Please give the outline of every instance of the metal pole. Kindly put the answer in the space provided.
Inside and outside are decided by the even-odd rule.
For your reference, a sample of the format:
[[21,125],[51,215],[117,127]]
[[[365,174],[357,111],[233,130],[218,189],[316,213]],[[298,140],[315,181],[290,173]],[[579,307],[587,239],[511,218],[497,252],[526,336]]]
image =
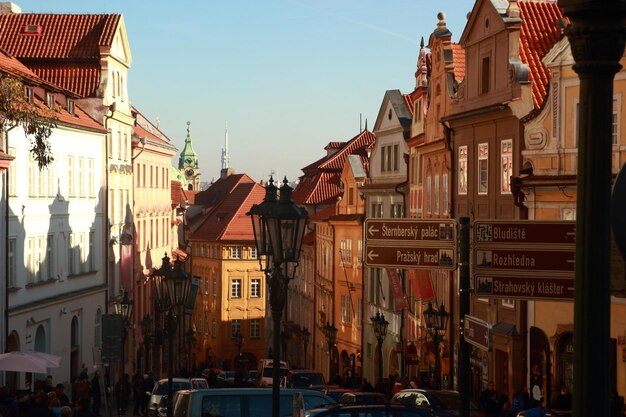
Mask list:
[[327,344],[328,342],[329,356],[329,381],[332,381],[333,379],[333,350],[332,341],[329,337]]
[[307,354],[307,343],[304,343],[304,367],[306,370],[307,366],[307,360],[306,362],[307,356],[306,358]]
[[168,309],[167,315],[168,337],[168,387],[167,391],[168,395],[167,404],[167,416],[172,417],[173,409],[172,405],[173,385],[173,363],[174,359],[173,350],[174,343],[175,321],[171,309]]
[[271,311],[273,322],[273,367],[272,390],[272,417],[280,417],[280,360],[281,356],[280,341],[280,329],[283,309],[285,302],[284,291],[287,289],[283,287],[282,276],[280,269],[280,264],[276,264],[272,273],[270,283],[270,299]]
[[435,364],[434,387],[436,389],[441,389],[440,365],[439,348],[439,335],[436,330],[432,332],[432,336],[434,345],[435,360]]
[[469,417],[470,389],[469,345],[465,342],[464,333],[464,326],[465,316],[470,313],[470,288],[469,255],[470,219],[463,216],[460,221],[459,250],[459,312],[460,334],[458,356],[458,388],[460,399],[460,417]]
[[382,381],[383,379],[383,368],[382,347],[382,338],[378,338],[378,343],[377,345],[379,357],[378,368],[378,381]]

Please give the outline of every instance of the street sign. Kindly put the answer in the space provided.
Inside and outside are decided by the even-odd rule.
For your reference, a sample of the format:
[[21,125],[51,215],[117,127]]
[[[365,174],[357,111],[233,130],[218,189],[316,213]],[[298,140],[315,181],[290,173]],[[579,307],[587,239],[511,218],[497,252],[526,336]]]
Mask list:
[[371,219],[366,219],[364,225],[364,231],[366,242],[377,240],[387,241],[391,241],[397,244],[403,242],[408,244],[412,243],[433,244],[431,243],[441,242],[448,245],[454,245],[456,241],[455,231],[456,231],[454,220],[427,220],[405,219],[388,219],[375,218]]
[[556,244],[571,245],[575,245],[575,222],[571,221],[532,221],[528,220],[516,221],[501,221],[494,220],[490,221],[476,221],[473,226],[474,234],[474,242],[477,246],[480,244],[488,244],[539,245],[543,247],[549,248]]
[[530,271],[548,271],[569,272],[573,279],[575,269],[574,265],[575,257],[575,252],[572,250],[542,250],[520,249],[480,249],[475,251],[475,261],[474,265],[477,272],[483,272],[491,270],[517,270],[522,269]]
[[573,298],[575,267],[575,221],[502,221],[476,221],[473,225],[473,269],[476,296],[528,299],[545,299],[568,300]]
[[455,250],[451,248],[447,248],[408,246],[404,246],[384,244],[365,244],[365,260],[366,266],[373,267],[379,267],[425,269],[437,269],[452,270],[456,269],[456,261]]
[[574,293],[574,279],[565,277],[551,276],[523,275],[492,276],[482,275],[475,276],[475,285],[474,292],[477,297],[489,297],[514,298],[527,300],[532,299],[546,300],[551,299],[556,300],[573,299]]
[[464,318],[464,338],[466,342],[478,348],[488,352],[492,350],[492,337],[491,332],[492,326],[488,323],[484,321],[466,314]]

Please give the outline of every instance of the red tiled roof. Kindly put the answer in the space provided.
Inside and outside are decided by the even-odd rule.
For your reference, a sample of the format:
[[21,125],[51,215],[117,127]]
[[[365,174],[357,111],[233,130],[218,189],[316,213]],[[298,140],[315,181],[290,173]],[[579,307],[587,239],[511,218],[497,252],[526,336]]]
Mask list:
[[408,108],[411,115],[412,116],[413,116],[414,110],[414,103],[413,98],[411,94],[405,94],[403,95],[407,108]]
[[249,211],[253,204],[260,204],[265,196],[265,188],[259,184],[254,182],[239,182],[230,193],[227,194],[206,216],[202,223],[193,233],[192,238],[210,241],[254,241],[254,236],[250,216],[245,214]]
[[96,91],[100,84],[100,65],[98,61],[91,62],[69,63],[29,62],[25,60],[34,73],[43,79],[53,84],[57,85],[82,97],[89,97],[95,95]]
[[140,126],[135,125],[133,128],[134,133],[138,136],[141,137],[146,137],[150,139],[152,141],[163,144],[169,144],[168,142],[148,131],[142,127]]
[[171,194],[172,206],[179,206],[180,204],[183,200],[182,185],[180,181],[171,181]]
[[332,141],[334,142],[329,142],[327,146],[323,149],[328,150],[333,149],[337,149],[344,145],[346,143],[344,142]]
[[4,72],[14,77],[22,79],[27,79],[31,83],[37,85],[41,84],[43,80],[27,67],[20,62],[16,59],[5,53],[4,51],[0,50],[0,71]]
[[293,192],[293,200],[299,204],[315,205],[331,202],[341,193],[339,188],[341,171],[347,159],[348,155],[353,154],[363,156],[365,149],[374,144],[375,140],[375,135],[368,131],[363,131],[354,137],[334,153],[326,156],[302,169],[304,173]]
[[532,86],[532,96],[535,109],[541,108],[547,95],[548,84],[550,79],[550,73],[541,60],[553,46],[559,37],[556,25],[556,21],[563,16],[562,12],[555,1],[532,1],[524,0],[518,2],[522,21],[520,36],[520,57],[523,63],[527,64],[529,68],[529,75]]
[[191,205],[195,204],[196,195],[202,191],[196,190],[188,190],[182,189],[183,198],[187,201],[187,204]]
[[[111,46],[115,32],[121,18],[121,14],[40,14],[20,13],[0,15],[0,46],[19,59],[100,59],[100,46]],[[36,26],[40,28],[39,33],[24,33],[24,28],[28,26]]]
[[315,242],[315,232],[307,232],[303,238],[302,244],[305,245],[313,245]]
[[456,43],[451,44],[453,56],[454,73],[455,79],[459,82],[463,80],[465,76],[465,51],[460,44]]
[[224,199],[241,183],[255,183],[255,181],[246,174],[233,174],[224,178],[220,178],[207,189],[196,194],[195,200],[195,204],[202,205],[206,207],[212,207],[220,203]]

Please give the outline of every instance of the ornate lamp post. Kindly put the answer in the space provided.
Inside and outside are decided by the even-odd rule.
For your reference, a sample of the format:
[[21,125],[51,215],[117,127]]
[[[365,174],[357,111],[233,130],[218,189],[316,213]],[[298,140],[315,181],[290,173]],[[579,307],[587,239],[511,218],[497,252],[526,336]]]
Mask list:
[[311,334],[307,327],[303,327],[301,334],[304,346],[304,367],[306,370],[307,366],[307,349]]
[[150,367],[150,344],[152,340],[152,329],[153,321],[149,314],[146,314],[143,318],[139,323],[142,331],[144,346],[144,370],[147,371]]
[[384,315],[377,312],[375,316],[371,317],[371,321],[374,329],[375,336],[377,340],[377,348],[379,360],[378,363],[378,376],[377,381],[383,378],[383,368],[382,345],[384,340],[386,336],[389,323],[385,318]]
[[267,276],[269,285],[270,303],[273,325],[273,359],[272,406],[272,417],[280,417],[280,398],[279,394],[280,378],[280,324],[285,303],[288,283],[293,276],[299,260],[302,243],[308,220],[308,215],[305,209],[297,206],[292,199],[292,189],[285,178],[280,189],[280,200],[277,200],[278,190],[271,177],[269,183],[266,187],[266,193],[262,203],[253,205],[247,214],[251,216],[258,257],[265,257],[265,266],[261,265]]
[[[128,295],[127,291],[123,291],[113,302],[114,306],[114,314],[121,317],[122,325],[122,334],[121,365],[121,371],[120,380],[122,380],[125,372],[125,360],[126,338],[127,329],[131,326],[133,302]],[[125,415],[126,410],[117,410],[121,415]]]
[[427,328],[433,339],[435,354],[435,368],[434,385],[435,389],[441,389],[441,371],[439,351],[439,344],[446,333],[449,314],[442,303],[436,311],[433,307],[431,302],[428,302],[428,308],[423,313]]
[[184,271],[182,262],[178,259],[174,262],[173,268],[170,262],[170,258],[166,254],[162,259],[162,266],[158,269],[153,271],[151,275],[155,283],[156,297],[159,303],[160,310],[166,313],[166,330],[168,338],[168,405],[167,412],[168,417],[172,417],[172,403],[173,367],[174,359],[173,354],[174,338],[176,333],[177,321],[177,317],[182,316],[184,305],[188,298],[191,284],[190,276]]
[[327,340],[329,352],[329,377],[328,379],[330,382],[333,376],[332,374],[333,368],[333,355],[336,338],[336,334],[338,329],[333,325],[332,326],[328,321],[323,328],[325,336]]

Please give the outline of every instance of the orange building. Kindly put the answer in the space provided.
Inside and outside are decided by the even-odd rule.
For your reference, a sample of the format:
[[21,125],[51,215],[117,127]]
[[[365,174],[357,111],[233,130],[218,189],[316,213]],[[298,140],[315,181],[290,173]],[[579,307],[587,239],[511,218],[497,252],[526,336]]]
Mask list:
[[258,359],[265,357],[264,351],[266,335],[266,281],[257,257],[251,220],[246,214],[253,204],[261,203],[265,195],[265,189],[246,174],[235,174],[229,169],[224,169],[220,178],[206,190],[198,193],[195,198],[195,204],[187,209],[189,233],[188,241],[191,248],[191,270],[198,286],[196,301],[188,334],[191,339],[191,366],[216,367],[226,369],[235,369],[240,366],[247,369],[256,369]]

